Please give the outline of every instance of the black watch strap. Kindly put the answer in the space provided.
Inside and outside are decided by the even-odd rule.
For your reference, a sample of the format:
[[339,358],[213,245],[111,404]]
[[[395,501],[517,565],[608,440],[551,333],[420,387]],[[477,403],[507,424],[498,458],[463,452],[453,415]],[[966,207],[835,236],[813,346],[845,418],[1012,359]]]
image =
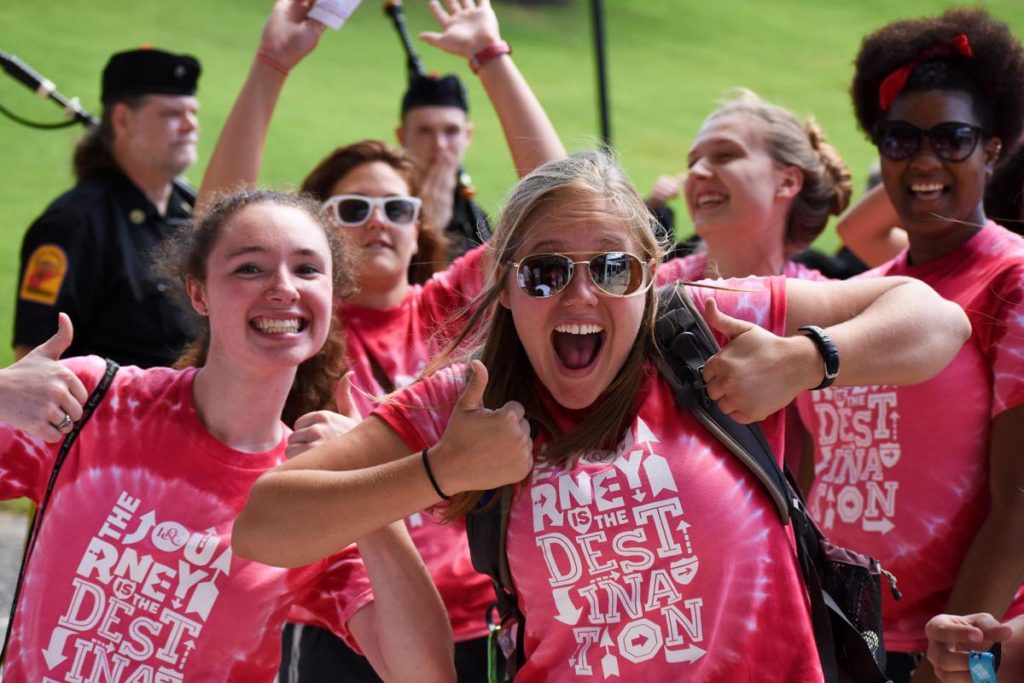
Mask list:
[[824,376],[820,384],[811,390],[818,390],[829,387],[838,376],[840,367],[839,355],[837,347],[829,335],[820,327],[813,325],[800,326],[799,331],[811,339],[817,347],[824,361]]

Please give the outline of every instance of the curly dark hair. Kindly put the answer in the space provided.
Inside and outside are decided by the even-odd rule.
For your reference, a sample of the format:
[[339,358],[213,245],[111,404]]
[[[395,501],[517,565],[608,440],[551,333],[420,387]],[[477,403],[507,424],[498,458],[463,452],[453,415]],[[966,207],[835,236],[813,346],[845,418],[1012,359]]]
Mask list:
[[[193,340],[175,363],[174,368],[200,367],[205,364],[209,350],[210,332],[208,321],[198,316],[190,305],[185,287],[186,278],[205,282],[207,260],[230,219],[246,207],[261,204],[271,204],[299,209],[308,215],[325,233],[331,253],[334,298],[339,299],[351,294],[354,289],[351,273],[350,256],[344,251],[342,240],[320,212],[320,202],[308,196],[299,196],[263,189],[253,189],[227,195],[221,198],[190,227],[175,232],[160,245],[154,255],[154,270],[175,285],[173,292],[182,308],[190,315]],[[282,414],[282,420],[290,426],[303,414],[330,406],[335,385],[346,369],[344,336],[340,328],[336,306],[327,340],[319,352],[299,365]]]
[[936,17],[904,20],[893,22],[865,37],[855,61],[855,73],[851,88],[856,117],[861,128],[871,138],[874,125],[886,116],[879,103],[879,88],[884,79],[896,69],[920,58],[929,51],[948,44],[959,34],[967,35],[973,55],[968,57],[951,52],[927,59],[915,68],[902,92],[933,90],[959,91],[968,94],[986,136],[997,136],[1002,141],[1004,154],[1012,153],[1019,144],[1024,122],[1024,50],[1005,24],[981,8],[953,8]]
[[[418,175],[415,163],[405,152],[377,140],[365,140],[335,149],[316,166],[307,176],[300,187],[301,191],[310,195],[322,202],[329,198],[333,186],[353,169],[364,164],[378,161],[389,165],[408,183],[410,194],[417,195],[419,191]],[[435,273],[447,268],[447,240],[429,216],[421,211],[419,233],[417,243],[418,249],[409,266],[409,281],[413,283],[424,283]]]

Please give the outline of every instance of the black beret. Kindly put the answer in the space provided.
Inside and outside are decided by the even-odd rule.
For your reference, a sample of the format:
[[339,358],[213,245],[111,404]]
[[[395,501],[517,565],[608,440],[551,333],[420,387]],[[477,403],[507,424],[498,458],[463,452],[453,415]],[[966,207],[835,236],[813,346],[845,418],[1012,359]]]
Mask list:
[[105,106],[128,96],[150,94],[177,95],[190,96],[195,94],[201,68],[197,59],[189,55],[178,55],[156,49],[144,48],[117,53],[111,57],[103,71],[101,100]]
[[403,117],[411,109],[423,106],[435,106],[456,107],[468,113],[468,106],[466,94],[463,85],[457,76],[450,74],[442,77],[434,75],[417,75],[411,76],[408,88],[403,96],[401,113]]

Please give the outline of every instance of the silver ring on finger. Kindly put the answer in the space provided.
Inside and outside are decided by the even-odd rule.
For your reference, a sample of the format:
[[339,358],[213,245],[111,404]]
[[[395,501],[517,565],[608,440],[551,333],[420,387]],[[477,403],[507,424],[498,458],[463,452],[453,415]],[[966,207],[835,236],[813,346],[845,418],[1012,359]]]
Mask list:
[[60,423],[53,425],[55,429],[61,432],[65,431],[69,427],[73,424],[73,420],[67,412],[64,412],[64,416]]

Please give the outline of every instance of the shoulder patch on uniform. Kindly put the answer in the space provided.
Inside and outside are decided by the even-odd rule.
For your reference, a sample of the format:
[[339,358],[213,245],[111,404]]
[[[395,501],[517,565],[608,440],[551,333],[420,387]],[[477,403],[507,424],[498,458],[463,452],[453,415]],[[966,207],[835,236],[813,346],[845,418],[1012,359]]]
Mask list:
[[32,253],[28,261],[18,297],[23,300],[49,305],[55,304],[68,268],[67,258],[64,250],[54,244],[43,244],[36,248]]

